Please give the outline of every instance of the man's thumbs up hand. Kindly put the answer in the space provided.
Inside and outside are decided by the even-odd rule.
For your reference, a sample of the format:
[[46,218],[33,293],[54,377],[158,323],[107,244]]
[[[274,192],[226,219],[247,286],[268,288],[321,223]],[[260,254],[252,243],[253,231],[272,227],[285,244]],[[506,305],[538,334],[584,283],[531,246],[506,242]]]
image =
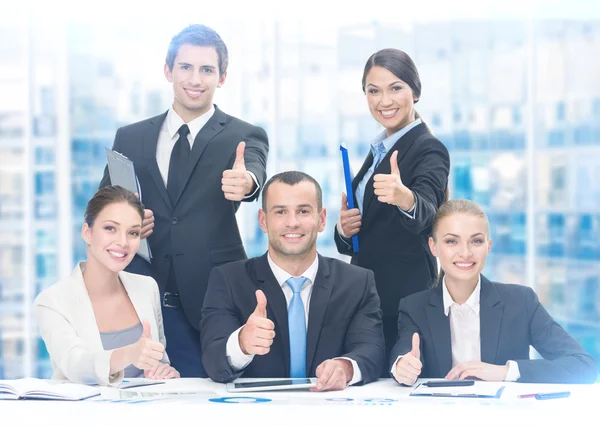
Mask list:
[[226,199],[233,201],[240,201],[246,196],[252,194],[255,190],[256,186],[255,182],[250,173],[246,169],[244,156],[246,143],[242,141],[237,146],[235,158],[232,168],[224,171],[222,177],[222,190]]
[[257,290],[256,293],[257,304],[255,309],[250,316],[238,336],[239,345],[243,353],[247,355],[264,355],[269,352],[275,336],[274,323],[267,318],[267,300],[264,294],[261,290]]

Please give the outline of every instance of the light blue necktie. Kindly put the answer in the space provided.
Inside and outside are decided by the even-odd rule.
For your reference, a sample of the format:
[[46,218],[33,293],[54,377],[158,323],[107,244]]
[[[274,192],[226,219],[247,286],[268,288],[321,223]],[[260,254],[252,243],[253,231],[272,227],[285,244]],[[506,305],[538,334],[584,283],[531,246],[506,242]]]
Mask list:
[[371,147],[370,146],[374,159],[375,166],[374,169],[376,169],[387,153],[386,149],[382,141],[375,148],[372,144]]
[[288,320],[290,348],[290,378],[306,378],[306,323],[304,305],[301,298],[300,292],[307,278],[303,277],[291,277],[286,282],[293,291],[293,296],[288,308]]

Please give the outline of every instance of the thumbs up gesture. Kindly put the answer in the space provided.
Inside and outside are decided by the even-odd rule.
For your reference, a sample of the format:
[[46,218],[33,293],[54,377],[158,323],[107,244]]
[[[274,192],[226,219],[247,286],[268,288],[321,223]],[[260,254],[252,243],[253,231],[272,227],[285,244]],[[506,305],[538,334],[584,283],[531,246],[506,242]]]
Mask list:
[[394,151],[390,158],[391,174],[378,174],[374,176],[374,194],[378,197],[378,201],[397,206],[406,211],[407,211],[413,207],[415,200],[412,191],[403,184],[397,162],[398,151]]
[[152,341],[150,326],[147,320],[142,321],[143,329],[142,335],[138,341],[131,345],[127,346],[127,353],[128,365],[131,364],[140,369],[146,370],[150,370],[157,366],[163,357],[165,346],[159,342]]
[[421,373],[422,368],[422,364],[420,360],[420,339],[418,333],[414,333],[412,337],[412,346],[411,351],[407,353],[398,360],[393,374],[397,381],[402,384],[409,385],[413,385]]
[[245,147],[245,142],[241,141],[237,146],[235,160],[232,169],[225,170],[222,175],[222,190],[226,199],[234,201],[240,201],[247,195],[251,194],[255,189],[256,185],[250,173],[246,170],[244,157]]
[[269,352],[275,336],[274,323],[267,318],[267,300],[264,294],[261,290],[257,290],[256,293],[257,304],[255,309],[248,319],[247,322],[240,332],[238,336],[239,343],[243,353],[247,355],[265,355]]

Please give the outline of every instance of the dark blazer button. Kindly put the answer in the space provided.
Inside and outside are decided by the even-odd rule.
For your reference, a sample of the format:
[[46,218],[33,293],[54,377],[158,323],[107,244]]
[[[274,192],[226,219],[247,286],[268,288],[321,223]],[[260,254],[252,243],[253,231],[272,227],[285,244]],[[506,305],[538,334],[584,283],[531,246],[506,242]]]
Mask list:
[[170,259],[170,257],[167,253],[165,256],[164,254],[164,259],[165,261],[169,261]]
[[175,216],[171,221],[172,225],[176,225],[178,224],[178,220]]

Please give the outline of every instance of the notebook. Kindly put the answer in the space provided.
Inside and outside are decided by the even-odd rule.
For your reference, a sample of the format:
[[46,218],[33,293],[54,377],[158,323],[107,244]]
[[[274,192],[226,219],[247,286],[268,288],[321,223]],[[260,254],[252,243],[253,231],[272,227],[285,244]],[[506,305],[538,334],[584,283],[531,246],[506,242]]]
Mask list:
[[47,400],[79,401],[101,395],[98,389],[90,386],[68,383],[54,383],[44,380],[32,378],[24,378],[26,379],[8,380],[0,380],[0,400],[15,400],[24,399]]
[[493,382],[475,381],[474,386],[430,387],[424,386],[420,384],[411,392],[410,396],[453,397],[478,398],[500,398],[501,395],[505,387],[503,384]]

